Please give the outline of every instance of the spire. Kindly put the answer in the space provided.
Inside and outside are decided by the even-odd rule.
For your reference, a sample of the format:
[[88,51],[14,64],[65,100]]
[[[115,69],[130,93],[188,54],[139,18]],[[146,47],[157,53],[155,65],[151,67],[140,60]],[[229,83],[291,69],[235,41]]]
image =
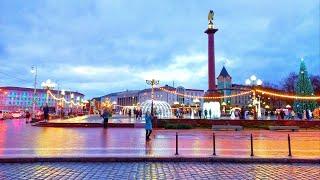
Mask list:
[[222,76],[222,77],[226,78],[224,77],[230,77],[231,79],[231,77],[227,71],[225,67],[224,65],[218,77]]

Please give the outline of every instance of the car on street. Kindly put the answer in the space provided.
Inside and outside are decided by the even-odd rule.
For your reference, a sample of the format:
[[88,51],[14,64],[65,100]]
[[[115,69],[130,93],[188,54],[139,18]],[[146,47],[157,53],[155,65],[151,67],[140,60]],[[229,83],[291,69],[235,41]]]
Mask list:
[[4,119],[2,120],[7,119],[12,119],[13,117],[11,112],[9,111],[4,110],[0,111],[0,119]]
[[22,111],[15,111],[17,112],[12,112],[12,117],[15,118],[23,118],[25,113]]

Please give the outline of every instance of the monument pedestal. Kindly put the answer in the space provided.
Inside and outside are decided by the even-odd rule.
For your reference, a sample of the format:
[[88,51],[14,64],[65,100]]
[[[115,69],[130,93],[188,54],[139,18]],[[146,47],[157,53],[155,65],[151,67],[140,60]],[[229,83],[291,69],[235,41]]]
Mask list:
[[216,90],[207,90],[209,91],[205,92],[204,97],[206,97],[205,100],[204,98],[204,102],[220,102],[221,100],[220,98],[216,98],[212,99],[208,98],[207,97],[216,97],[224,95],[222,94]]

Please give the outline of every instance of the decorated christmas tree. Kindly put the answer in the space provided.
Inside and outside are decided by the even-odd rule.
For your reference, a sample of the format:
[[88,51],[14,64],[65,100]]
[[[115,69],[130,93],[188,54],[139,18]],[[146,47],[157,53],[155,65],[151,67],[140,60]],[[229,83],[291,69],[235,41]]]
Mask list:
[[[297,83],[295,87],[295,94],[298,96],[314,96],[314,92],[313,87],[311,83],[311,81],[308,75],[308,74],[304,60],[302,59],[301,61],[299,74]],[[303,113],[304,110],[309,110],[313,111],[317,106],[316,101],[312,100],[296,100],[294,103],[294,110],[298,113]]]

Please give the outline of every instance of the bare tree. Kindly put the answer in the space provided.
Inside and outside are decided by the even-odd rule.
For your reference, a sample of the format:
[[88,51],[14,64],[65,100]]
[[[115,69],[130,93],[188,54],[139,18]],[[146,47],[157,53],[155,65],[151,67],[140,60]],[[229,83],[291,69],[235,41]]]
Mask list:
[[273,83],[267,81],[263,83],[263,87],[274,89],[279,89],[279,86]]
[[295,87],[298,79],[298,75],[296,73],[292,72],[291,72],[287,77],[282,80],[281,85],[281,89],[288,92],[293,92],[291,93],[295,92]]
[[313,85],[314,91],[316,94],[320,94],[320,76],[318,75],[311,75],[310,77],[312,85]]
[[[298,75],[296,73],[292,72],[287,76],[287,77],[282,80],[281,85],[281,89],[288,92],[294,93],[295,91],[295,87],[298,79]],[[315,92],[318,94],[320,93],[320,76],[318,75],[311,75],[310,78],[312,84]]]

